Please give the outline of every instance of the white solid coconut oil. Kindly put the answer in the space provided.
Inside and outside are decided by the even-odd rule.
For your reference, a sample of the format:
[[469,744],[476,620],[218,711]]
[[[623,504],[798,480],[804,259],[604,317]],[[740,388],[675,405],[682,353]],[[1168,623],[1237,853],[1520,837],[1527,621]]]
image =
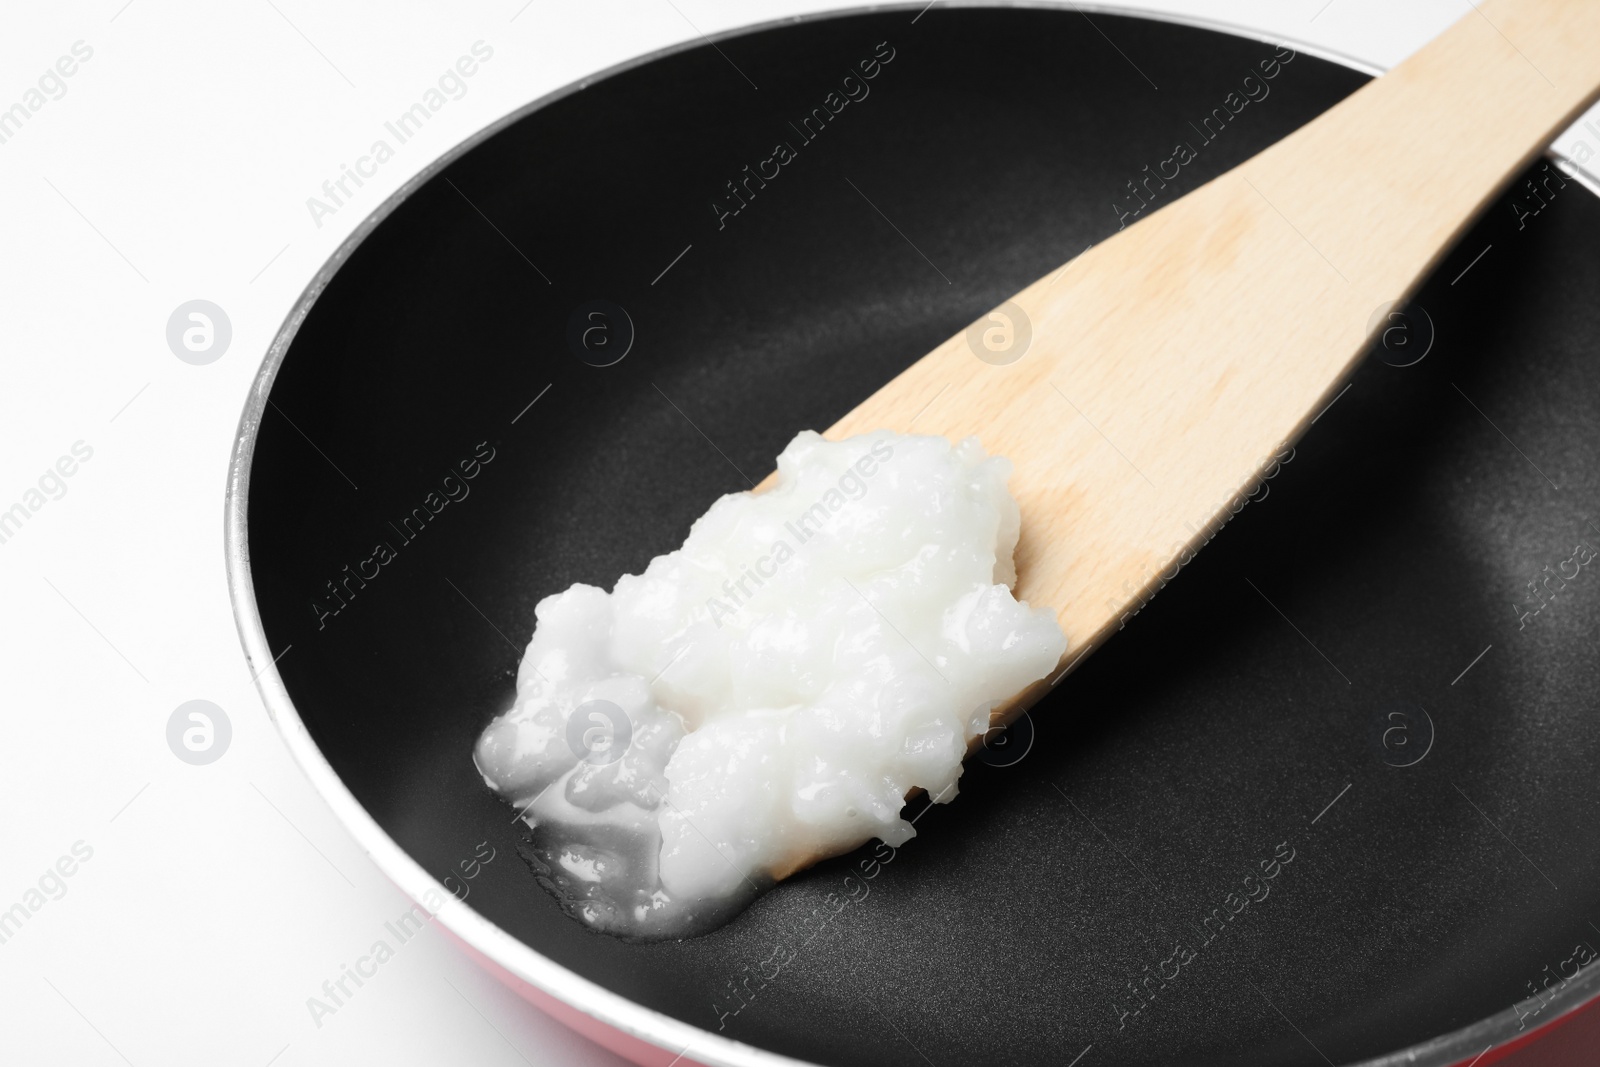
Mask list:
[[722,923],[778,878],[877,838],[898,847],[915,834],[900,814],[908,793],[919,787],[941,803],[953,799],[969,743],[988,729],[991,708],[1053,670],[1066,648],[1053,612],[1019,603],[1010,592],[1020,513],[1006,486],[1011,463],[985,454],[978,441],[876,432],[834,443],[810,431],[799,434],[778,457],[778,482],[767,492],[726,494],[695,522],[682,547],[619,579],[611,593],[582,583],[538,603],[536,628],[520,666],[515,704],[491,723],[477,742],[475,760],[489,785],[524,813],[546,881],[570,913],[597,929],[646,938],[685,937]]

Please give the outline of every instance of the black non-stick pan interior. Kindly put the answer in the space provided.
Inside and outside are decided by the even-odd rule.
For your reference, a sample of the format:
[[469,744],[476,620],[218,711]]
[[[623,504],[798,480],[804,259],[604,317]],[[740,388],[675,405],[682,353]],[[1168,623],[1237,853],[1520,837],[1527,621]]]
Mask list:
[[[639,1003],[756,1046],[829,1065],[1064,1064],[1092,1043],[1095,1064],[1349,1063],[1420,1042],[1511,1007],[1600,938],[1596,697],[1600,578],[1579,542],[1599,547],[1600,204],[1574,181],[1537,174],[1543,196],[1495,204],[1255,500],[1118,635],[1032,712],[1033,746],[1011,766],[969,764],[958,800],[920,817],[914,842],[825,862],[777,887],[724,929],[682,943],[636,944],[594,934],[564,915],[517,855],[518,829],[472,768],[472,740],[507,700],[537,600],[578,581],[606,586],[675,546],[712,499],[761,478],[795,431],[826,427],[910,362],[1007,296],[1113,232],[1136,205],[1150,212],[1291,132],[1365,81],[1340,65],[1215,31],[1069,10],[944,8],[827,18],[735,37],[647,62],[531,112],[424,182],[355,250],[311,308],[274,382],[248,481],[249,552],[261,616],[290,696],[326,757],[378,824],[440,879],[488,840],[501,856],[470,880],[470,905],[541,953]],[[609,301],[605,358],[568,343],[575,311]],[[775,178],[729,193],[782,142],[794,153]],[[1145,185],[1181,141],[1197,151],[1174,180]],[[856,71],[855,100],[804,127]]]

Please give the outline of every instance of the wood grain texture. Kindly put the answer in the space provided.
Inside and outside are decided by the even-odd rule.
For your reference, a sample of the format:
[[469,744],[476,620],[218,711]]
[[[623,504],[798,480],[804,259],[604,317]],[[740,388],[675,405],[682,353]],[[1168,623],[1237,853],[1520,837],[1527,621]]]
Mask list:
[[[989,451],[1010,457],[1024,524],[1017,552],[1017,597],[1055,609],[1069,643],[1057,680],[1107,637],[1235,512],[1282,447],[1294,441],[1333,396],[1375,337],[1374,312],[1411,294],[1478,213],[1600,94],[1600,0],[1487,0],[1407,61],[1258,156],[1132,225],[1013,297],[1031,327],[1031,344],[1017,361],[999,366],[978,358],[964,331],[920,360],[825,432],[833,440],[876,429],[979,438]],[[996,711],[996,721],[1009,721],[1053,684],[1045,680]]]

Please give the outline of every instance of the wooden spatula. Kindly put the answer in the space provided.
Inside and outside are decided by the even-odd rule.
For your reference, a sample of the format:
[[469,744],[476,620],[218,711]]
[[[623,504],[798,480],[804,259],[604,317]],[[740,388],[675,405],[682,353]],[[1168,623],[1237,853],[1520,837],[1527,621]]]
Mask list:
[[918,361],[832,427],[830,439],[878,429],[977,438],[1016,464],[1011,486],[1022,507],[1016,595],[1056,610],[1069,645],[1060,670],[996,711],[996,722],[1009,722],[1112,633],[1224,523],[1285,445],[1295,440],[1330,399],[1387,321],[1381,310],[1407,298],[1482,209],[1600,94],[1600,0],[1485,0],[1420,52],[1265,152],[1099,244]]

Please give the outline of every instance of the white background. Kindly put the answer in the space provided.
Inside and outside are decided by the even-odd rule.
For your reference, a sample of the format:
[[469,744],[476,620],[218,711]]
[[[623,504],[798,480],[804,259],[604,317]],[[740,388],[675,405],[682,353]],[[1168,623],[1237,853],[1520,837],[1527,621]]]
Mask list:
[[[0,110],[16,102],[78,40],[94,53],[0,150],[0,511],[16,503],[80,439],[94,454],[0,551],[0,811],[0,911],[16,903],[79,840],[94,853],[0,950],[0,1059],[7,1063],[300,1065],[329,1063],[606,1065],[620,1062],[518,1000],[430,929],[404,946],[334,1015],[315,1025],[305,1002],[373,943],[408,904],[347,837],[292,763],[262,707],[240,649],[225,583],[222,498],[238,417],[267,345],[308,280],[363,216],[442,151],[525,102],[626,59],[743,24],[851,4],[798,0],[659,0],[352,3],[304,0],[100,0],[7,6],[0,18]],[[1165,4],[1130,1],[1124,6],[1212,17],[1389,66],[1470,9],[1466,0],[1170,0]],[[479,39],[494,49],[493,59],[336,214],[315,225],[305,203]],[[233,323],[232,345],[217,363],[190,366],[168,350],[165,323],[178,304],[200,297],[222,306]],[[222,706],[232,723],[232,745],[215,764],[191,767],[168,749],[165,724],[177,705],[200,697]]]

